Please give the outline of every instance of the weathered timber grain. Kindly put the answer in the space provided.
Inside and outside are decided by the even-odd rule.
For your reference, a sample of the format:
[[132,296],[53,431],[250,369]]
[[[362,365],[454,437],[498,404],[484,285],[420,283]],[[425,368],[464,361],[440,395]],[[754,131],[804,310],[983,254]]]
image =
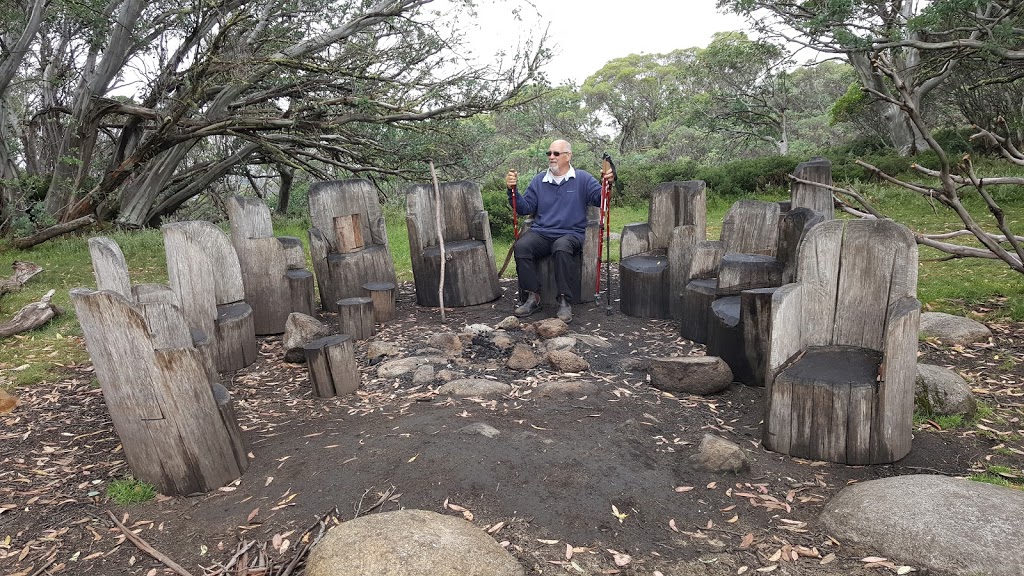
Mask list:
[[[106,403],[129,465],[136,477],[154,484],[161,493],[171,495],[210,491],[240,477],[247,461],[244,450],[234,438],[215,397],[211,380],[198,350],[190,346],[159,348],[155,346],[143,315],[122,296],[114,292],[74,289],[71,296]],[[155,305],[168,314],[176,310],[172,305]],[[179,333],[176,338],[184,345],[189,338]],[[173,323],[181,326],[186,322],[182,318]]]
[[[682,313],[682,292],[687,283],[696,277],[692,266],[697,250],[695,246],[706,239],[706,187],[703,181],[661,183],[652,193],[647,223],[626,225],[620,239],[620,309],[629,316],[632,310],[645,310],[644,314],[658,314],[652,317],[680,319]],[[632,292],[638,285],[634,282],[624,282],[623,272],[635,281],[637,270],[650,268],[648,263],[629,264],[633,257],[666,257],[666,272],[658,277],[665,284],[657,291],[659,301],[652,305],[635,301],[647,298],[652,288],[646,287],[640,292]],[[713,255],[713,252],[702,251],[701,256]],[[661,309],[662,297],[666,308]]]
[[[336,302],[340,299],[363,296],[362,285],[368,282],[397,282],[384,221],[376,189],[370,181],[363,179],[316,182],[311,186],[308,198],[311,226],[309,232],[310,248],[321,304],[325,310],[336,312]],[[336,222],[338,218],[349,221],[343,225],[352,227],[343,246],[339,241]],[[353,249],[360,241],[363,249]]]
[[349,215],[334,216],[334,228],[337,250],[340,253],[345,254],[363,249],[364,247],[361,224],[361,214],[353,214]]
[[354,340],[362,340],[372,337],[375,333],[373,301],[370,297],[355,297],[339,300],[337,304],[338,314],[337,318],[339,333],[351,335]]
[[772,318],[771,309],[773,297],[778,288],[763,288],[743,291],[740,296],[740,324],[743,334],[743,350],[746,356],[746,361],[750,368],[750,380],[743,383],[754,386],[764,386],[766,382],[766,376],[768,372],[768,349],[771,341],[772,327],[771,322]]
[[806,183],[794,181],[790,184],[791,209],[807,208],[822,215],[823,220],[830,220],[834,218],[834,202],[831,189],[815,185],[815,183],[831,186],[833,182],[832,176],[831,163],[828,159],[821,157],[815,157],[808,161],[798,164],[793,174],[797,178],[811,183]]
[[308,363],[310,381],[314,397],[329,397],[354,393],[357,389],[360,381],[360,376],[354,354],[353,339],[349,334],[340,334],[317,339],[305,345],[303,349]]
[[720,358],[728,364],[733,373],[735,380],[750,385],[754,382],[753,369],[747,359],[744,344],[744,331],[741,322],[741,299],[740,295],[735,295],[716,299],[711,305],[708,316],[707,354]]
[[775,257],[749,254],[725,254],[720,263],[717,288],[718,297],[738,295],[745,290],[761,288],[774,287],[781,285],[782,265]]
[[736,253],[775,256],[777,251],[778,227],[780,208],[777,203],[752,200],[739,200],[731,206],[724,219],[721,234],[724,253]]
[[669,304],[668,256],[643,256],[637,255],[620,262],[619,267],[620,288],[623,295],[630,294],[629,298],[620,296],[620,310],[626,315],[643,318],[667,318],[671,316]]
[[821,213],[815,212],[807,208],[796,208],[785,213],[780,221],[777,257],[783,266],[781,284],[794,282],[797,274],[797,256],[800,243],[808,231],[816,225],[825,221],[825,217]]
[[227,204],[231,225],[231,241],[237,253],[247,302],[252,308],[255,333],[261,335],[282,333],[288,316],[293,311],[312,315],[314,308],[313,285],[313,275],[305,270],[305,259],[301,241],[293,237],[274,237],[269,209],[260,199],[235,196],[228,199]]
[[383,324],[392,320],[395,316],[397,290],[395,283],[385,282],[373,282],[362,285],[367,296],[372,300],[372,309],[375,322]]
[[126,260],[118,244],[112,239],[104,237],[89,238],[88,243],[96,284],[98,290],[110,290],[122,295],[127,299],[132,300],[132,289]]
[[797,282],[778,289],[772,297],[770,340],[765,371],[767,404],[763,437],[765,448],[805,458],[822,459],[854,465],[890,463],[910,452],[920,303],[916,300],[917,252],[915,240],[909,230],[891,221],[832,221],[813,226],[799,247]]
[[708,316],[712,303],[716,297],[717,279],[697,279],[689,282],[683,292],[682,305],[682,318],[680,324],[681,333],[683,337],[698,343],[706,343],[708,336]]
[[[445,243],[445,283],[443,293],[445,305],[457,307],[481,304],[496,299],[500,293],[487,213],[484,209],[479,186],[471,181],[441,183],[438,188],[441,200],[440,227]],[[439,306],[440,258],[439,240],[435,223],[436,202],[432,185],[413,185],[406,189],[407,208],[406,217],[417,303],[422,306]]]

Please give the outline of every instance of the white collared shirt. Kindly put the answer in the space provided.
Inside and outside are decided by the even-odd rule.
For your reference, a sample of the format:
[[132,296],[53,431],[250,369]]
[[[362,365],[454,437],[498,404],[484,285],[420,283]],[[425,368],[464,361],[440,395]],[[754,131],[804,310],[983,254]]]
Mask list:
[[554,184],[559,185],[564,181],[576,177],[575,170],[570,164],[568,171],[563,175],[559,177],[554,176],[549,168],[546,172],[545,176],[543,177],[542,182],[549,182]]

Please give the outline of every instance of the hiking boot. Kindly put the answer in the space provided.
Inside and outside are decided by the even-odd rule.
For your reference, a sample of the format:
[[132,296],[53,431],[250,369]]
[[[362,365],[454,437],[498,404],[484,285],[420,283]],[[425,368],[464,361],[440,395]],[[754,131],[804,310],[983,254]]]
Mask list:
[[542,307],[539,294],[534,292],[526,291],[527,297],[525,302],[514,310],[513,314],[517,317],[526,317],[531,315],[540,310]]
[[573,315],[571,306],[565,296],[559,296],[558,301],[558,309],[556,313],[556,318],[568,324],[572,321]]

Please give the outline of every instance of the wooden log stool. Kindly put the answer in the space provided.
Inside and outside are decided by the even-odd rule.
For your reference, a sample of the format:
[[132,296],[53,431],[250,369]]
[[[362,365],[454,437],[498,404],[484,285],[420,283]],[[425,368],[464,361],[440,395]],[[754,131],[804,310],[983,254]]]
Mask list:
[[340,333],[349,335],[356,340],[363,340],[371,337],[375,334],[373,300],[369,297],[355,297],[338,300],[336,304],[338,311],[338,325]]
[[314,397],[329,397],[355,393],[360,382],[360,376],[354,355],[353,338],[347,334],[340,334],[317,339],[305,345],[304,350],[308,365],[310,381]]
[[668,259],[667,255],[657,256],[637,255],[621,261],[619,266],[620,278],[620,311],[629,316],[643,318],[670,318],[669,300]]
[[859,347],[843,346],[809,347],[805,354],[776,376],[769,401],[770,412],[765,419],[771,429],[788,433],[786,438],[777,435],[771,442],[772,450],[786,446],[786,453],[794,457],[858,465],[877,463],[872,457],[872,442],[884,442],[882,430],[872,430],[876,412],[887,409],[877,401],[876,391],[882,357],[881,352]]
[[716,297],[717,289],[717,278],[691,280],[686,286],[681,303],[683,317],[680,324],[680,332],[682,337],[700,343],[706,343],[708,338],[708,313]]
[[396,284],[389,282],[371,282],[363,285],[363,289],[372,302],[372,306],[374,321],[382,324],[391,320],[395,317],[396,289]]

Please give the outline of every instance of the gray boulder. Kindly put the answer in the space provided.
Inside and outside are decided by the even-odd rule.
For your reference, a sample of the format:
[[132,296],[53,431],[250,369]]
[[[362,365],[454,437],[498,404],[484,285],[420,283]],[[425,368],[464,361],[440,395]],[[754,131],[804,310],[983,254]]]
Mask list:
[[667,392],[706,395],[714,394],[728,389],[733,379],[733,374],[729,366],[720,358],[712,356],[654,358],[650,360],[648,371],[651,377],[651,383],[654,387]]
[[373,361],[386,356],[397,356],[402,352],[398,344],[394,342],[379,341],[375,340],[368,345],[366,355],[368,360]]
[[481,422],[476,423],[460,428],[458,432],[469,435],[481,435],[489,438],[493,438],[500,435],[500,431],[492,426]]
[[697,453],[691,456],[690,460],[695,468],[712,472],[721,473],[727,472],[734,473],[739,473],[749,468],[749,461],[746,454],[739,445],[715,435],[705,433],[698,448]]
[[480,528],[462,519],[422,510],[402,510],[365,516],[343,523],[331,529],[311,551],[305,571],[306,576],[524,576],[526,571],[515,559]]
[[576,346],[577,342],[576,338],[569,336],[561,336],[548,340],[546,343],[546,348],[548,352],[559,350],[568,350],[572,351]]
[[435,377],[435,368],[430,364],[424,364],[415,369],[412,380],[413,384],[427,384],[433,381]]
[[991,336],[991,332],[984,324],[968,318],[937,312],[926,312],[921,314],[920,323],[920,334],[927,338],[935,338],[949,345],[964,345],[976,342],[988,340]]
[[463,350],[463,343],[459,336],[451,332],[435,333],[429,337],[427,343],[429,347],[435,348],[450,356],[460,356]]
[[441,386],[437,389],[438,394],[445,395],[463,397],[472,397],[479,396],[483,397],[504,395],[510,393],[512,389],[511,385],[492,380],[472,378],[465,378],[451,381]]
[[302,363],[306,362],[303,347],[310,342],[326,336],[330,334],[330,328],[315,318],[305,314],[294,312],[287,317],[284,334],[282,338],[282,347],[285,352],[284,358],[286,362],[297,363]]
[[445,358],[437,356],[413,356],[411,357],[401,358],[384,362],[379,365],[377,371],[378,377],[385,378],[391,378],[399,376],[415,370],[420,366],[426,364],[444,364],[448,361]]
[[935,475],[909,475],[856,483],[845,488],[827,504],[820,518],[823,525],[834,538],[862,544],[903,563],[927,568],[943,574],[970,576],[1019,576],[1024,565],[1024,547],[1018,545],[1024,537],[1021,520],[1024,515],[1024,492],[983,483]]
[[918,363],[917,368],[917,376],[915,388],[915,404],[924,413],[940,415],[962,415],[968,418],[973,417],[977,409],[977,403],[968,383],[958,374],[952,370],[938,366]]

